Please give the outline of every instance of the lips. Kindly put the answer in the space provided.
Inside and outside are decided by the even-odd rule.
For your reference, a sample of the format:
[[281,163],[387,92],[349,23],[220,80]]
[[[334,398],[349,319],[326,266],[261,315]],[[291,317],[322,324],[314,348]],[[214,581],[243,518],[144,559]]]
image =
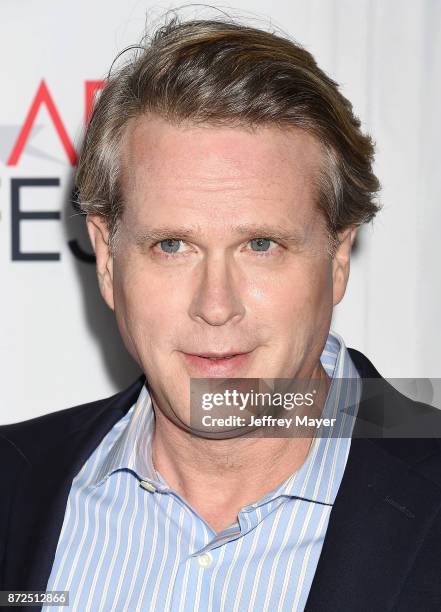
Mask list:
[[251,358],[252,351],[244,353],[231,352],[227,353],[210,352],[198,354],[182,353],[185,362],[190,372],[194,377],[215,377],[219,376],[226,377],[234,377],[239,375],[243,375],[245,369]]
[[240,352],[235,353],[231,352],[232,353],[214,353],[210,352],[208,353],[196,354],[196,356],[210,359],[214,359],[218,360],[223,359],[228,359],[234,357],[239,354],[246,354],[244,353],[238,353]]

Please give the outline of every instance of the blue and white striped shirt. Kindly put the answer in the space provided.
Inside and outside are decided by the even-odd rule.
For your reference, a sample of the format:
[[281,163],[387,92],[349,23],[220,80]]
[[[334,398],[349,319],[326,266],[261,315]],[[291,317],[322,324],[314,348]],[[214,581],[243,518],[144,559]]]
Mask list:
[[[301,468],[275,489],[256,502],[241,509],[237,522],[217,534],[180,495],[173,491],[155,470],[151,458],[151,444],[155,421],[150,395],[145,385],[136,403],[108,433],[73,480],[52,569],[47,586],[47,590],[68,590],[70,594],[69,610],[101,612],[118,611],[223,611],[227,612],[260,611],[291,611],[304,609],[323,544],[331,510],[345,469],[354,419],[345,412],[339,421],[340,435],[314,437],[306,459]],[[360,378],[341,337],[331,331],[320,359],[332,381],[322,416],[330,418],[346,406],[358,406],[361,388]],[[56,606],[42,609],[55,612]]]

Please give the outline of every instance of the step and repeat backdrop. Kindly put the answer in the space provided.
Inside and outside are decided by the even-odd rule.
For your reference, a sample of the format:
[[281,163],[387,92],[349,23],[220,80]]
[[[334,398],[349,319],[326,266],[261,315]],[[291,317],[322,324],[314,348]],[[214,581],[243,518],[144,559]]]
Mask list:
[[[179,4],[131,0],[60,0],[2,0],[0,30],[2,96],[0,100],[0,424],[19,421],[112,394],[132,382],[139,373],[121,343],[112,313],[103,303],[98,291],[91,247],[86,234],[84,220],[72,207],[72,185],[84,128],[114,58],[128,45],[138,43],[145,30],[160,24],[166,12],[178,8]],[[363,229],[356,244],[347,294],[335,311],[332,327],[344,337],[347,345],[362,350],[385,377],[441,377],[441,202],[439,148],[441,140],[441,4],[436,0],[293,0],[270,3],[254,0],[212,4],[212,9],[193,4],[177,11],[183,18],[216,16],[216,8],[262,28],[280,28],[305,46],[341,87],[377,144],[376,171],[382,184],[381,201],[383,209],[372,225]]]

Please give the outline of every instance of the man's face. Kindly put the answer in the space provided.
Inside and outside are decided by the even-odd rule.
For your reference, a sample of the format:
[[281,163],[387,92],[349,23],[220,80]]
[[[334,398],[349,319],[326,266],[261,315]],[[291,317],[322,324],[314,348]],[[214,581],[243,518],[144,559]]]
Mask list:
[[188,423],[189,379],[215,377],[288,378],[318,374],[319,360],[329,329],[333,305],[342,299],[347,279],[350,241],[347,237],[334,259],[330,259],[324,218],[316,209],[314,179],[320,167],[321,149],[313,137],[299,129],[259,128],[256,132],[230,127],[176,127],[157,117],[142,117],[129,123],[123,146],[123,189],[125,205],[119,228],[114,257],[106,246],[107,232],[104,222],[96,217],[89,218],[89,231],[96,251],[98,273],[104,298],[114,311],[126,346],[145,372],[155,401],[166,413],[171,411]]

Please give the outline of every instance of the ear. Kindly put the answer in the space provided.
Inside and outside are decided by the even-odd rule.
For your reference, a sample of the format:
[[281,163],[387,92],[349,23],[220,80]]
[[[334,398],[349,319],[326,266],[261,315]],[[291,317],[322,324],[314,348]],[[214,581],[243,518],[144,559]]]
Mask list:
[[333,306],[337,305],[342,299],[345,293],[350,271],[350,257],[353,243],[355,239],[357,228],[356,226],[351,226],[338,234],[338,245],[332,262],[333,278]]
[[114,311],[113,286],[113,258],[109,244],[109,232],[106,220],[99,215],[95,215],[87,214],[87,227],[91,243],[95,252],[96,260],[96,268],[99,285],[102,296],[109,307]]

